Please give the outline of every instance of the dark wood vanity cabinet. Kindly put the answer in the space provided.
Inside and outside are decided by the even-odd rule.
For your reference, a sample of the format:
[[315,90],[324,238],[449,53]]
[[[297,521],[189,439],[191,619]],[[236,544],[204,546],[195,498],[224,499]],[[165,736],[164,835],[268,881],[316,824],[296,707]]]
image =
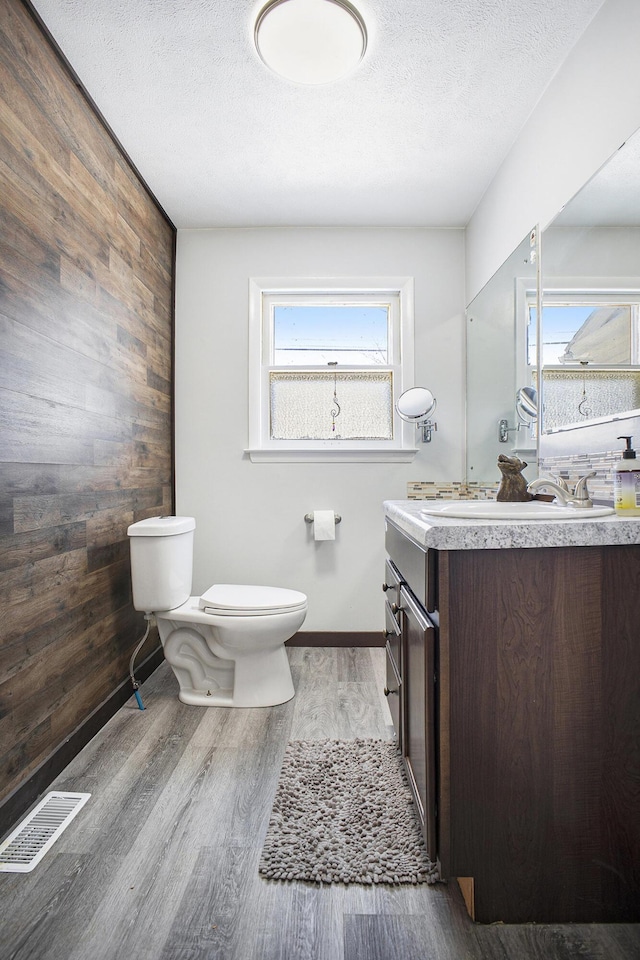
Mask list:
[[444,879],[459,878],[470,913],[480,922],[640,922],[640,545],[429,551],[386,520],[386,548],[399,585],[400,607],[392,616],[398,628],[396,643],[400,683],[394,720],[418,804],[424,815],[425,839]]

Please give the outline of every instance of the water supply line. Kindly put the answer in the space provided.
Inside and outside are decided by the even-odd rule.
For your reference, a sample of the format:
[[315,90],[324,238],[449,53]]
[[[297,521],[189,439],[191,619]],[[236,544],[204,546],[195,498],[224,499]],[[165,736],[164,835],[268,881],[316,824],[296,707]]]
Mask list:
[[130,659],[129,668],[129,673],[133,688],[134,694],[140,710],[145,709],[139,690],[140,683],[136,680],[133,669],[135,658],[147,639],[149,635],[150,630],[154,617],[152,613],[145,613],[144,617],[147,622],[147,627],[144,635],[135,648]]

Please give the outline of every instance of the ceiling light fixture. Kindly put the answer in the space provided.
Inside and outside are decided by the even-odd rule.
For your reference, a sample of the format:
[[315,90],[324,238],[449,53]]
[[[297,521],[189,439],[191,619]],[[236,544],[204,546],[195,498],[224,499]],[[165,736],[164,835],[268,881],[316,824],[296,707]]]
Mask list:
[[271,0],[262,10],[257,19],[255,29],[255,42],[259,55],[266,65],[281,76],[302,84],[326,84],[337,80],[354,70],[364,55],[367,44],[367,34],[365,24],[357,10],[346,0]]

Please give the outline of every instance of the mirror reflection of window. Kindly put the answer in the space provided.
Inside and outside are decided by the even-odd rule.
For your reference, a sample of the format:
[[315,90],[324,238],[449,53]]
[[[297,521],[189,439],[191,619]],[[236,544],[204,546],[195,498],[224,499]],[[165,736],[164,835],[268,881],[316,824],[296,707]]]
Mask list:
[[528,307],[528,321],[526,329],[526,341],[527,365],[532,368],[535,368],[537,364],[537,307],[530,299]]
[[[544,432],[552,432],[610,418],[623,410],[638,409],[640,402],[640,372],[637,368],[640,357],[640,292],[635,290],[591,292],[578,290],[570,293],[565,291],[545,291],[543,299],[542,334]],[[536,352],[535,307],[529,302],[529,328],[528,357],[531,365],[535,364]]]
[[640,378],[637,371],[630,369],[595,367],[577,365],[544,369],[544,420],[546,433],[557,430],[615,416],[619,410],[634,410],[640,408]]
[[604,365],[635,363],[637,335],[637,305],[628,304],[570,303],[543,304],[543,361],[545,365],[584,363]]

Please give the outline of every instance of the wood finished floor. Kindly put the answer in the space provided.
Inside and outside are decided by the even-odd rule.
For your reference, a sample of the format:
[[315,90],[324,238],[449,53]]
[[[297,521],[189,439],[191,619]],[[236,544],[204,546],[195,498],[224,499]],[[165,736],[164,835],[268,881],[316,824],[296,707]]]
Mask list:
[[236,960],[639,960],[640,925],[474,925],[467,916],[457,884],[391,888],[348,887],[273,883],[260,878],[257,869],[285,747],[289,739],[391,737],[390,721],[384,698],[384,649],[290,648],[289,653],[297,696],[289,703],[276,708],[239,710],[188,707],[178,702],[176,680],[165,663],[140,689],[147,709],[141,713],[132,698],[53,784],[53,788],[92,793],[91,800],[31,874],[0,874],[0,957],[9,960]]

